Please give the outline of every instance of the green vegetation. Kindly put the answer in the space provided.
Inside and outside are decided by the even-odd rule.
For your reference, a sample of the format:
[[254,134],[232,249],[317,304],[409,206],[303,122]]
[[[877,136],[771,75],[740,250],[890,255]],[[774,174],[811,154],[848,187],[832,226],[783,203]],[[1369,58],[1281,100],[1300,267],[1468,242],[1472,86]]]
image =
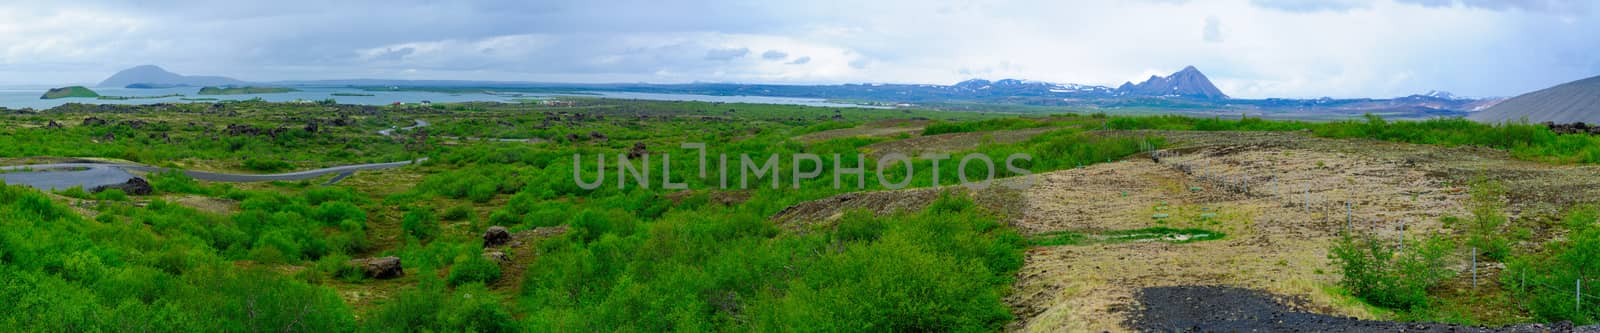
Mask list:
[[[1512,295],[1525,299],[1526,306],[1538,319],[1551,321],[1570,320],[1580,324],[1592,324],[1600,321],[1600,308],[1590,305],[1600,293],[1600,289],[1590,285],[1599,282],[1594,278],[1600,275],[1600,220],[1596,220],[1600,213],[1594,206],[1570,208],[1563,220],[1569,231],[1567,239],[1548,243],[1541,248],[1532,249],[1509,260],[1506,274],[1501,274],[1502,285],[1514,286]],[[1585,305],[1580,308],[1578,302],[1579,297]]]
[[299,91],[298,89],[283,87],[257,87],[253,86],[237,87],[208,87],[201,88],[198,92],[199,95],[232,95],[255,94],[262,94],[283,93]]
[[1332,138],[1364,138],[1400,142],[1449,146],[1478,146],[1505,150],[1518,159],[1557,163],[1600,163],[1600,136],[1577,134],[1557,134],[1540,125],[1516,123],[1493,125],[1479,123],[1459,118],[1443,118],[1420,121],[1387,121],[1376,115],[1368,115],[1364,121],[1308,122],[1294,121],[1271,121],[1248,117],[1236,119],[1210,118],[1194,118],[1178,116],[1112,117],[1106,124],[1109,129],[1127,130],[1138,129],[1219,131],[1284,131],[1309,130],[1318,136]]
[[[572,105],[470,103],[383,107],[250,101],[125,107],[114,113],[78,106],[0,116],[0,157],[101,157],[179,168],[279,172],[345,164],[430,159],[406,168],[361,173],[330,187],[320,181],[236,184],[200,182],[176,171],[146,175],[156,194],[138,197],[112,190],[91,195],[80,188],[49,194],[20,187],[0,187],[0,304],[0,323],[23,330],[64,331],[125,330],[241,331],[286,328],[305,331],[996,331],[1014,320],[1004,302],[1027,247],[1145,241],[1178,243],[1225,239],[1221,231],[1161,227],[1103,232],[1059,232],[1023,237],[960,189],[947,190],[926,207],[888,215],[846,210],[835,220],[778,225],[770,218],[799,203],[852,192],[884,190],[879,177],[921,188],[953,184],[960,174],[947,160],[935,176],[928,160],[886,166],[881,177],[867,147],[896,138],[856,137],[800,142],[799,135],[892,120],[936,119],[922,135],[1050,128],[1021,142],[1001,143],[985,138],[950,155],[981,154],[996,162],[995,177],[1017,176],[1002,163],[1014,153],[1030,154],[1016,165],[1034,174],[1121,159],[1139,152],[1142,143],[1167,144],[1161,136],[1107,135],[1099,129],[1310,131],[1319,136],[1502,148],[1521,158],[1554,162],[1600,162],[1591,136],[1556,135],[1531,125],[1488,126],[1452,120],[1390,122],[1379,119],[1325,123],[1066,114],[1025,118],[995,113],[816,108],[804,106],[563,98]],[[1571,235],[1530,251],[1504,216],[1503,194],[1487,185],[1474,187],[1473,217],[1456,222],[1463,234],[1428,238],[1401,252],[1392,249],[1395,240],[1351,237],[1332,252],[1344,275],[1343,288],[1373,305],[1422,313],[1450,276],[1441,263],[1460,241],[1485,248],[1484,260],[1502,260],[1537,283],[1564,284],[1595,273],[1586,256],[1600,251],[1593,210],[1574,209],[1567,217]],[[702,179],[689,142],[705,142],[707,156],[779,156],[776,179],[753,179],[741,190],[737,173],[723,189],[715,167]],[[406,275],[390,281],[369,278],[349,260],[384,256],[401,257]],[[649,181],[618,184],[618,157],[638,147],[649,153]],[[1526,298],[1550,303],[1530,310],[1544,318],[1596,319],[1597,313],[1559,311],[1559,292],[1528,289]],[[836,169],[787,158],[797,153],[816,154],[821,165],[863,166],[863,175],[841,174],[842,189],[832,187]],[[483,233],[490,226],[504,226],[517,236],[515,243],[484,249]],[[688,190],[664,189],[660,169],[664,163]],[[443,139],[449,137],[537,138],[530,143]],[[421,118],[433,126],[380,135],[376,131],[411,124]],[[583,190],[572,179],[597,180],[597,170],[607,170],[599,189]],[[991,170],[978,165],[965,175],[979,180]],[[820,171],[815,178],[796,178],[797,168]],[[68,126],[46,129],[49,120]]]
[[80,98],[94,98],[101,96],[94,91],[82,86],[68,86],[70,87],[54,88],[49,90],[39,98],[42,99]]
[[1114,243],[1144,241],[1158,241],[1172,243],[1185,243],[1223,239],[1227,235],[1220,232],[1195,228],[1183,228],[1154,227],[1129,230],[1121,230],[1099,233],[1086,233],[1067,231],[1051,232],[1035,235],[1028,242],[1032,246],[1084,245],[1098,243]]
[[1330,250],[1330,257],[1341,270],[1343,276],[1340,285],[1355,296],[1373,305],[1397,310],[1415,310],[1429,305],[1429,290],[1455,274],[1446,267],[1446,256],[1456,250],[1456,244],[1442,237],[1429,237],[1406,251],[1401,252],[1392,247],[1395,243],[1371,237],[1346,236]]
[[937,122],[926,126],[921,134],[926,135],[933,135],[951,133],[960,133],[984,131],[1007,130],[1028,128],[1045,126],[1050,123],[1024,118],[998,118],[979,121],[963,122]]

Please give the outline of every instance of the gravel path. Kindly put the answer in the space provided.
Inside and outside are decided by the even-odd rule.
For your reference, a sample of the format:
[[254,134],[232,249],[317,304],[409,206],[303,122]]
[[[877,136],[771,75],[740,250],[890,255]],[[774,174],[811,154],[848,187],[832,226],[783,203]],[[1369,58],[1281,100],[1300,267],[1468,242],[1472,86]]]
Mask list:
[[1436,323],[1407,323],[1367,320],[1318,314],[1294,310],[1272,295],[1259,291],[1228,287],[1206,286],[1176,286],[1143,289],[1136,298],[1141,306],[1129,320],[1127,327],[1143,332],[1544,332],[1593,332],[1598,328],[1591,326],[1574,329],[1569,322],[1551,325],[1527,324],[1495,328],[1488,328]]

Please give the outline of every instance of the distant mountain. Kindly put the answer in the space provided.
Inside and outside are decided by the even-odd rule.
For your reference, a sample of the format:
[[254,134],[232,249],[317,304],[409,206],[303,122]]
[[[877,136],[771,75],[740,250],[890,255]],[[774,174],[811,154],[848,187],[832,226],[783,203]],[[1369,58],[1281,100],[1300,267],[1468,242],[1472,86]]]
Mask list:
[[1145,97],[1184,97],[1202,99],[1227,99],[1228,97],[1212,84],[1206,76],[1193,66],[1188,66],[1183,69],[1166,77],[1152,76],[1144,82],[1137,84],[1129,82],[1125,83],[1116,89],[1115,93],[1120,96]]
[[246,84],[246,82],[230,78],[217,76],[187,76],[173,73],[154,65],[142,65],[123,70],[111,76],[96,86],[101,87],[128,87],[133,88],[156,87],[197,86],[240,85]]
[[1531,123],[1553,122],[1558,123],[1584,122],[1589,123],[1600,123],[1600,76],[1589,78],[1571,82],[1513,97],[1483,111],[1471,114],[1468,118],[1476,121],[1494,123],[1520,121],[1524,119]]

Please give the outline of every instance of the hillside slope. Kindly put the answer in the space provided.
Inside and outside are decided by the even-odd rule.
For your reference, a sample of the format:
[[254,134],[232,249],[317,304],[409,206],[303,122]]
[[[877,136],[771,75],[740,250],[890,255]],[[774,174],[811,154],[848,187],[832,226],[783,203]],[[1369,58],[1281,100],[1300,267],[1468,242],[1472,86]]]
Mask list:
[[1481,112],[1471,114],[1467,118],[1475,121],[1493,123],[1525,120],[1531,123],[1551,122],[1562,123],[1584,122],[1589,123],[1600,123],[1600,76],[1567,83],[1521,95],[1504,101]]

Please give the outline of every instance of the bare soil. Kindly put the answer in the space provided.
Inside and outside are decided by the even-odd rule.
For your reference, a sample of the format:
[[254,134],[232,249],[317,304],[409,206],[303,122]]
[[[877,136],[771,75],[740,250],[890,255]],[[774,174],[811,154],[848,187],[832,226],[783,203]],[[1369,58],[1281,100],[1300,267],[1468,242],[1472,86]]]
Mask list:
[[[1029,249],[1008,301],[1018,318],[1008,331],[1113,331],[1150,330],[1133,318],[1141,315],[1141,290],[1182,286],[1214,286],[1252,290],[1297,299],[1296,311],[1329,316],[1304,319],[1326,322],[1326,318],[1380,319],[1382,315],[1337,291],[1338,271],[1329,264],[1327,249],[1347,229],[1385,239],[1417,239],[1429,234],[1460,234],[1439,222],[1442,216],[1467,216],[1468,184],[1477,178],[1501,181],[1509,189],[1507,213],[1515,219],[1550,220],[1571,203],[1593,202],[1600,197],[1600,168],[1589,166],[1556,166],[1516,160],[1497,150],[1472,147],[1446,147],[1374,141],[1315,138],[1304,132],[1229,132],[1109,131],[1097,135],[1165,136],[1170,144],[1159,163],[1148,155],[1082,168],[1038,174],[1034,186],[982,205],[1002,212],[1010,223],[1026,236],[1059,231],[1094,232],[1152,227],[1201,228],[1227,233],[1223,240],[1187,243],[1141,242],[1037,247]],[[880,213],[918,209],[936,197],[938,189],[911,190],[848,194],[796,205],[773,217],[784,225],[824,223],[851,209],[866,209]],[[997,133],[963,133],[947,136],[929,136],[876,144],[877,149],[955,150]],[[1354,325],[1308,327],[1360,331],[1383,327]],[[1003,134],[1013,140],[1049,129],[1033,129]],[[1455,258],[1465,270],[1465,253]],[[980,199],[996,196],[966,193]],[[1542,229],[1541,236],[1560,237]],[[1263,317],[1274,312],[1251,311]]]

